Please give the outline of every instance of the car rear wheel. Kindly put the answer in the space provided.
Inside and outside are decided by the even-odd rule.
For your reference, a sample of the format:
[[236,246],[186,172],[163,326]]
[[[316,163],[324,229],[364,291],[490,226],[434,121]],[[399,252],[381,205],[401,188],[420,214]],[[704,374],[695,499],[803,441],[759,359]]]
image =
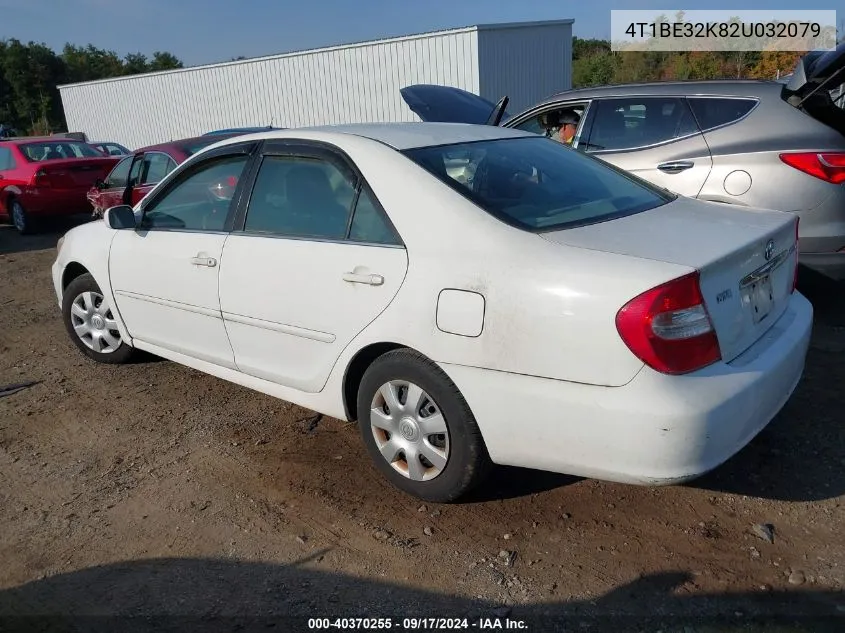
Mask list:
[[433,502],[450,502],[459,498],[481,482],[489,471],[491,463],[479,429],[467,403],[457,388],[438,366],[420,354],[407,348],[389,352],[378,358],[365,372],[359,389],[357,406],[360,430],[367,449],[380,472],[398,488],[421,499]]
[[88,357],[100,363],[117,364],[128,362],[133,354],[134,349],[123,341],[111,308],[103,293],[91,274],[84,274],[73,280],[64,291],[62,306],[63,317],[67,331],[75,345]]
[[21,235],[33,234],[37,229],[36,222],[17,199],[11,202],[11,218],[14,226]]

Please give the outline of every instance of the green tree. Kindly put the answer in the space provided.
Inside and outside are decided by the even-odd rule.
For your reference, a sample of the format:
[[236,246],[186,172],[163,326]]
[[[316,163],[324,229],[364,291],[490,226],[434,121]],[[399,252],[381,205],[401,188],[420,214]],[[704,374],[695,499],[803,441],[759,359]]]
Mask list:
[[149,71],[162,71],[183,68],[182,62],[171,53],[157,51],[153,53],[153,58],[149,65]]

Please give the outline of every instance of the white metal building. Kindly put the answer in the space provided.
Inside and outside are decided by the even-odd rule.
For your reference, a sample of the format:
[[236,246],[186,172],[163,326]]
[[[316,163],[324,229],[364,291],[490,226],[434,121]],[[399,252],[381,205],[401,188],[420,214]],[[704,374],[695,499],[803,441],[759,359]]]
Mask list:
[[198,135],[214,129],[271,125],[289,127],[359,122],[419,120],[400,97],[399,88],[418,83],[449,85],[476,93],[495,103],[506,93],[510,98],[509,112],[516,112],[553,93],[571,88],[572,20],[483,25],[155,73],[59,86],[69,130],[85,132],[91,140],[119,142],[132,148]]

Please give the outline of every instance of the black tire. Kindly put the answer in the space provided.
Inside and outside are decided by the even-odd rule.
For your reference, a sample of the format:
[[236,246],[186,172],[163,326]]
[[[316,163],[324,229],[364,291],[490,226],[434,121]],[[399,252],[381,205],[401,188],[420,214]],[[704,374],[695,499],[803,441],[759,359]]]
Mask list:
[[38,222],[25,209],[18,199],[12,199],[9,206],[10,218],[17,231],[22,235],[30,235],[36,233],[38,229]]
[[74,319],[72,312],[74,301],[84,293],[89,292],[97,293],[102,297],[102,291],[94,279],[92,275],[86,273],[74,279],[64,291],[62,303],[63,320],[68,334],[73,342],[81,352],[89,358],[97,362],[107,364],[121,364],[129,362],[135,352],[134,348],[127,344],[118,336],[120,344],[114,351],[106,352],[97,351],[86,345],[74,329]]
[[[492,464],[481,434],[471,410],[459,390],[443,371],[433,362],[417,352],[409,349],[399,349],[387,353],[376,359],[365,372],[359,388],[357,401],[358,421],[365,446],[379,471],[396,487],[416,497],[430,502],[445,503],[455,501],[482,482],[489,472]],[[445,467],[434,478],[424,481],[415,481],[396,470],[380,452],[370,421],[370,413],[373,401],[382,386],[391,381],[408,381],[420,387],[434,402],[445,420],[448,431],[449,452]]]

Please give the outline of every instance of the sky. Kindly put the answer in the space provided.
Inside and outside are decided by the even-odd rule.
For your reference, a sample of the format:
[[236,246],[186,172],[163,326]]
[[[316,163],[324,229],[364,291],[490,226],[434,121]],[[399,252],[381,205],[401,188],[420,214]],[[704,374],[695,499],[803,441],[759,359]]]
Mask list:
[[[617,0],[210,0],[0,0],[0,39],[14,38],[44,43],[59,51],[66,42],[113,50],[122,56],[133,51],[150,55],[157,50],[172,52],[188,66],[225,61],[240,56],[251,57],[478,24],[574,18],[574,35],[585,38],[610,36],[610,9],[643,9],[664,10],[670,15],[680,8],[686,10],[719,8],[706,1],[692,0],[682,3]],[[817,0],[807,7],[802,0],[747,0],[735,5],[732,0],[725,9],[841,9],[838,20],[845,20],[845,4],[840,0]]]

